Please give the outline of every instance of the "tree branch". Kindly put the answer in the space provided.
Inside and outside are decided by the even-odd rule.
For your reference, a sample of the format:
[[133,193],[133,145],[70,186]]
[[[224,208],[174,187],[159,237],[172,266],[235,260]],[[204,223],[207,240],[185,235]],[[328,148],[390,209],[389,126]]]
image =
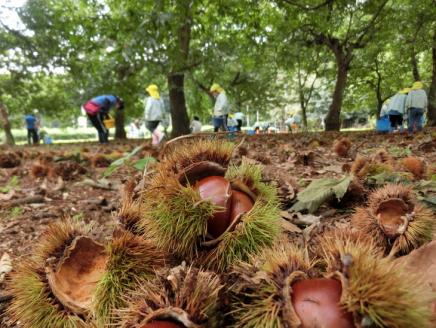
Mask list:
[[389,0],[384,0],[382,4],[379,7],[376,12],[372,17],[368,24],[362,29],[360,33],[357,33],[357,38],[356,42],[354,42],[352,46],[354,49],[359,48],[363,48],[369,40],[364,41],[364,37],[368,35],[371,31],[371,29],[376,23],[376,22],[383,10]]
[[317,10],[325,6],[330,5],[335,1],[333,0],[327,0],[317,5],[312,6],[308,6],[304,4],[299,3],[298,1],[290,0],[281,0],[284,2],[288,4],[307,11],[312,11]]

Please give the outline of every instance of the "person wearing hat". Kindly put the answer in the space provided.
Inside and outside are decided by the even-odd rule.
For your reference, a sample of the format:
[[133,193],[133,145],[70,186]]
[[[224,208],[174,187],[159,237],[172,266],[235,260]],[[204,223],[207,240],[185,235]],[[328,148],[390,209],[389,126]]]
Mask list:
[[428,101],[426,93],[423,89],[423,83],[419,81],[415,81],[413,85],[410,92],[408,94],[406,100],[406,111],[408,115],[408,132],[413,133],[416,127],[417,131],[422,131],[422,119],[424,114],[427,109]]
[[146,99],[145,114],[145,118],[146,128],[150,131],[152,138],[152,145],[158,145],[161,141],[164,135],[164,134],[157,129],[158,125],[162,121],[163,117],[164,109],[164,104],[161,99],[158,87],[154,84],[150,84],[146,89],[150,96]]
[[214,82],[210,89],[211,94],[216,98],[215,102],[213,114],[213,121],[214,131],[217,132],[221,129],[223,131],[228,131],[227,125],[227,121],[228,115],[230,111],[230,105],[227,97],[223,88],[218,84]]
[[405,106],[407,95],[411,89],[409,88],[404,88],[394,95],[388,104],[387,110],[391,127],[391,131],[396,131],[398,127],[401,133],[403,130],[403,116],[405,112]]
[[114,95],[101,95],[88,100],[82,107],[83,111],[84,110],[92,124],[96,129],[98,133],[99,143],[108,143],[109,133],[108,126],[104,125],[104,121],[114,121],[110,119],[109,112],[111,108],[115,108],[121,111],[124,107],[124,101],[120,98]]

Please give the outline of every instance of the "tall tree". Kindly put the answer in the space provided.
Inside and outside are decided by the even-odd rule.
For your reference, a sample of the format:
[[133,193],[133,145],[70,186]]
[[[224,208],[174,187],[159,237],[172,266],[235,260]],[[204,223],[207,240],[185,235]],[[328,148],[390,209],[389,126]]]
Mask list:
[[317,45],[324,45],[332,52],[335,57],[337,71],[336,74],[336,81],[331,104],[325,120],[325,127],[327,131],[340,129],[340,115],[344,94],[347,84],[348,75],[356,50],[365,48],[371,40],[372,37],[380,27],[383,16],[383,12],[388,0],[380,0],[360,2],[352,1],[343,1],[339,2],[327,0],[315,5],[312,1],[283,0],[278,3],[287,5],[293,10],[292,14],[297,15],[301,23],[299,28],[308,34],[309,38],[308,42]]

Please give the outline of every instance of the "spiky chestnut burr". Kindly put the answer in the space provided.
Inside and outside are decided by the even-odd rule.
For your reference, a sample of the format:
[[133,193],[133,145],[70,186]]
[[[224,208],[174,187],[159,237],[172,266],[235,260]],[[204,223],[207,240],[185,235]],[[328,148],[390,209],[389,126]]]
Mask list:
[[66,221],[62,221],[49,226],[47,230],[42,236],[39,244],[32,257],[22,259],[18,264],[9,284],[9,291],[14,297],[10,306],[7,310],[13,321],[20,322],[23,327],[36,328],[54,327],[58,328],[69,327],[94,327],[95,325],[90,318],[90,305],[93,292],[97,282],[103,271],[106,258],[103,246],[95,242],[87,236],[88,231],[77,224]]
[[[341,281],[343,290],[340,302],[342,308],[346,311],[352,313],[356,327],[407,327],[416,328],[429,326],[431,318],[431,311],[428,305],[433,296],[419,278],[407,273],[390,258],[382,258],[379,247],[368,240],[368,236],[346,230],[336,230],[322,237],[319,242],[322,250],[321,257],[326,266],[324,276]],[[409,287],[412,280],[414,283],[413,288]],[[356,238],[359,234],[363,237]]]
[[118,311],[119,317],[118,326],[125,328],[169,328],[204,327],[217,328],[222,326],[218,309],[220,304],[220,291],[223,287],[218,276],[214,273],[200,270],[192,267],[188,267],[184,264],[171,269],[159,270],[156,274],[155,279],[143,282],[138,289],[126,297],[127,308]]
[[347,157],[349,151],[351,147],[351,143],[349,139],[345,137],[342,137],[334,142],[333,149],[338,156],[343,157]]
[[92,310],[97,322],[100,327],[106,326],[112,324],[115,316],[114,311],[125,306],[124,295],[130,291],[138,288],[139,281],[143,281],[154,278],[154,270],[165,267],[169,261],[165,259],[168,257],[156,248],[153,244],[139,236],[137,236],[128,231],[116,231],[113,238],[106,246],[107,260],[104,272],[98,282],[93,297]]
[[368,206],[364,208],[357,208],[355,213],[352,217],[352,226],[356,229],[373,237],[379,246],[384,248],[387,253],[396,254],[405,254],[431,240],[435,225],[435,220],[432,211],[417,201],[411,189],[403,185],[395,185],[391,184],[374,191],[369,197]]
[[420,179],[425,175],[426,171],[426,167],[424,163],[421,159],[418,158],[413,156],[408,156],[410,157],[403,158],[401,161],[401,166],[408,172],[412,173],[415,178],[416,179]]
[[228,167],[233,147],[227,143],[207,141],[196,143],[189,143],[178,148],[176,155],[171,155],[158,166],[156,175],[143,194],[143,216],[140,223],[144,230],[147,238],[155,238],[157,245],[181,258],[218,270],[225,270],[233,261],[246,258],[251,254],[260,251],[263,247],[271,245],[279,231],[278,218],[278,199],[273,188],[261,182],[260,167],[245,163],[237,167]]
[[285,243],[267,252],[260,258],[255,259],[250,263],[239,263],[232,275],[236,277],[236,283],[228,289],[232,296],[233,327],[312,327],[362,327],[366,326],[383,327],[426,327],[429,322],[428,298],[421,285],[416,284],[416,289],[409,289],[409,281],[401,269],[395,268],[391,260],[381,258],[380,250],[374,247],[372,240],[361,234],[348,231],[335,231],[320,239],[319,258],[315,261],[310,261],[307,252]]

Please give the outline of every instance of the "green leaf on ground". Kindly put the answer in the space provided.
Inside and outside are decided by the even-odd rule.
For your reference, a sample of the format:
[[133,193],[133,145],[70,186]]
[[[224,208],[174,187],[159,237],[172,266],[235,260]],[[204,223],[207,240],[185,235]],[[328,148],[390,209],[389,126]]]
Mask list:
[[130,161],[130,159],[140,151],[143,147],[144,146],[137,146],[133,151],[129,153],[125,156],[118,159],[111,163],[109,167],[103,172],[103,177],[107,177],[112,174],[119,168]]
[[17,176],[12,176],[4,187],[0,187],[0,193],[8,193],[13,189],[15,189],[19,184],[19,177]]
[[395,157],[404,157],[412,155],[412,153],[411,149],[407,147],[391,146],[387,148],[388,152],[388,153]]
[[156,162],[156,160],[154,157],[150,156],[142,159],[140,159],[133,164],[133,167],[138,170],[141,171],[142,171],[150,164]]
[[413,179],[413,175],[411,173],[407,172],[395,172],[383,171],[383,172],[373,175],[370,176],[366,179],[369,184],[378,186],[382,186],[388,183],[392,183],[396,184],[400,183],[405,184],[409,184],[411,183]]
[[297,203],[294,204],[291,210],[298,212],[303,210],[307,210],[311,213],[313,213],[325,202],[335,197],[340,201],[348,189],[348,187],[352,180],[352,176],[346,176],[340,179],[332,179],[328,178],[315,180],[311,182],[307,188],[297,194]]

